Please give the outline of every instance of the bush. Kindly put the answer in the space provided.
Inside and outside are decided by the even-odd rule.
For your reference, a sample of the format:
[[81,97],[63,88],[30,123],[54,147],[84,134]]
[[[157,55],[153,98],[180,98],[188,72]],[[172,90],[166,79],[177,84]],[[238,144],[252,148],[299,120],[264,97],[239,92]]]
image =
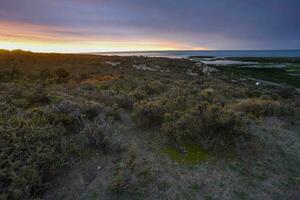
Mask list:
[[144,90],[140,89],[136,89],[132,91],[131,91],[128,95],[134,98],[139,101],[145,99],[147,96],[147,94]]
[[65,162],[65,157],[60,148],[60,137],[63,130],[61,126],[53,126],[47,121],[46,117],[38,113],[33,113],[29,115],[22,112],[14,107],[4,104],[0,104],[0,139],[1,143],[0,150],[0,170],[0,179],[1,181],[0,190],[2,194],[6,194],[9,199],[27,199],[31,196],[35,196],[45,188],[47,184],[47,181],[51,175],[55,174],[57,170],[63,166]]
[[39,74],[39,78],[41,81],[45,81],[49,79],[53,78],[53,76],[50,71],[49,69],[44,69],[42,70],[41,70]]
[[82,112],[81,111],[80,106],[72,102],[67,100],[64,100],[53,106],[49,112],[50,121],[53,122],[62,122],[66,129],[73,132],[79,133],[83,126]]
[[163,117],[165,113],[166,109],[163,104],[162,105],[160,101],[142,101],[139,103],[135,104],[134,118],[138,125],[144,127],[149,128],[155,126],[160,126],[163,120]]
[[201,99],[208,102],[212,103],[217,97],[215,90],[212,89],[212,88],[209,88],[202,90],[200,94]]
[[70,73],[64,68],[59,68],[57,69],[56,69],[54,73],[56,77],[57,82],[65,82],[70,75]]
[[192,139],[195,138],[197,130],[199,130],[199,118],[193,114],[191,113],[177,112],[173,112],[175,113],[168,113],[164,115],[164,122],[162,125],[162,130],[168,137],[170,142],[176,145],[176,146],[191,142]]
[[126,109],[132,109],[133,103],[133,99],[127,95],[126,94],[122,94],[111,90],[106,90],[102,91],[101,90],[98,94],[97,92],[97,98],[99,102],[109,106],[114,106],[112,105],[116,104],[120,107]]
[[187,143],[195,143],[201,145],[204,149],[209,150],[209,149],[218,150],[230,149],[235,147],[237,143],[236,142],[240,136],[244,135],[244,123],[242,119],[231,111],[223,108],[219,106],[209,105],[202,108],[194,109],[189,111],[183,112],[177,112],[165,115],[164,122],[162,126],[162,130],[168,137],[171,143],[178,147],[183,146]]
[[36,106],[48,104],[50,101],[50,99],[42,87],[39,87],[32,90],[27,91],[24,95],[27,101],[28,101],[28,105],[31,106],[35,105]]
[[129,152],[125,159],[119,163],[114,170],[114,173],[110,181],[109,185],[109,189],[115,192],[125,192],[129,193],[133,195],[141,195],[146,193],[148,187],[154,182],[154,175],[150,163],[147,162],[146,159],[141,156],[136,155],[134,152]]
[[289,113],[289,108],[281,103],[277,101],[263,99],[251,98],[253,99],[249,99],[243,100],[240,102],[235,106],[237,110],[250,114],[256,117],[274,116],[278,116],[285,115]]
[[277,90],[277,94],[281,97],[286,99],[288,98],[292,98],[294,97],[296,92],[295,88],[289,86],[287,87],[281,87]]
[[102,149],[104,153],[108,153],[110,151],[117,150],[121,147],[120,140],[119,128],[114,124],[112,120],[104,115],[100,115],[92,121],[88,121],[85,125],[84,129],[81,131],[81,135],[82,134],[88,138],[89,142],[93,147],[100,148]]
[[9,82],[14,80],[15,79],[19,78],[21,73],[16,69],[14,67],[13,69],[0,71],[0,82]]

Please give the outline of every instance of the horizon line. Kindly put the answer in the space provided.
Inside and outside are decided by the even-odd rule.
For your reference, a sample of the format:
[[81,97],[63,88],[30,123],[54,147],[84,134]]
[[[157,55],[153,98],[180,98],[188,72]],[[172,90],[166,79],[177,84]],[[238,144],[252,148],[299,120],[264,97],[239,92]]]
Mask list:
[[126,53],[146,53],[165,52],[186,52],[209,51],[213,52],[214,51],[300,51],[300,47],[299,49],[211,49],[205,50],[201,49],[197,50],[192,49],[172,50],[144,50],[138,51],[140,50],[128,51],[102,51],[84,52],[50,52],[52,51],[46,52],[32,51],[24,49],[14,49],[10,50],[8,49],[0,48],[0,50],[11,51],[15,51],[19,50],[24,51],[35,53],[49,53],[68,54],[102,54],[121,53],[119,54]]

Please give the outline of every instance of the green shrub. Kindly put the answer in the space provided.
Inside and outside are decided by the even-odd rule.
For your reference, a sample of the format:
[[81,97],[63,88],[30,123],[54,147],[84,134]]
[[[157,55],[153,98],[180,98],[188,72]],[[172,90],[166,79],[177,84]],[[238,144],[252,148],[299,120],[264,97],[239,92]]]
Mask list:
[[69,132],[78,133],[79,133],[83,126],[82,112],[80,106],[73,102],[68,100],[64,100],[51,107],[51,110],[47,113],[50,118],[52,122],[62,122],[62,123]]
[[249,99],[243,100],[236,105],[235,106],[237,110],[250,114],[256,117],[273,116],[278,116],[285,115],[289,113],[289,108],[281,103],[277,101],[264,99],[252,98],[253,99]]
[[35,106],[48,104],[50,101],[50,99],[47,94],[42,87],[39,87],[25,92],[24,91],[24,95],[27,101],[28,101],[28,105],[31,106],[35,105]]
[[131,152],[125,157],[125,159],[118,163],[118,164],[114,170],[114,173],[110,181],[109,185],[109,189],[114,192],[125,193],[123,192],[138,195],[144,194],[147,190],[147,187],[153,183],[154,179],[154,175],[150,165],[145,159]]
[[166,113],[164,116],[164,121],[162,125],[162,130],[168,137],[170,142],[175,144],[176,145],[181,145],[187,142],[188,143],[189,142],[197,136],[197,133],[196,133],[199,129],[199,118],[192,113],[176,112],[172,113]]
[[125,94],[119,93],[115,91],[111,90],[102,90],[104,91],[99,91],[96,95],[96,97],[99,102],[108,106],[112,106],[115,104],[116,104],[120,107],[126,109],[132,109],[133,105],[133,99],[129,96]]
[[199,108],[192,110],[184,112],[177,112],[166,114],[162,127],[162,131],[168,136],[170,142],[176,146],[184,146],[185,144],[192,143],[199,144],[205,149],[221,150],[234,148],[239,137],[245,134],[244,128],[244,124],[242,119],[231,111],[218,106],[210,105],[200,109]]
[[208,89],[205,89],[200,92],[200,96],[202,100],[207,101],[211,103],[217,98],[217,96],[215,90],[211,88],[206,88]]
[[54,174],[64,165],[65,161],[64,153],[60,150],[60,138],[63,127],[50,125],[45,116],[41,115],[38,113],[26,114],[26,115],[16,108],[5,104],[0,104],[0,139],[1,143],[0,148],[0,161],[0,176],[1,184],[0,189],[1,193],[6,194],[9,199],[27,199],[31,196],[35,196],[45,188],[48,179],[51,174]]
[[160,126],[163,120],[163,117],[165,113],[166,109],[166,107],[159,101],[142,101],[136,104],[135,105],[134,116],[135,120],[139,126],[145,127],[149,128],[155,126]]
[[211,147],[221,149],[234,147],[239,137],[245,134],[244,122],[242,118],[236,114],[231,110],[226,109],[219,106],[211,105],[202,111],[201,128],[201,132],[200,142],[204,147],[209,148]]
[[119,135],[119,128],[114,124],[112,120],[104,115],[100,115],[92,121],[88,121],[85,125],[84,129],[81,131],[81,135],[82,134],[88,138],[90,144],[94,147],[102,149],[104,153],[108,153],[110,151],[114,150],[118,150],[119,147],[120,149],[120,141],[116,138],[120,138]]
[[139,101],[144,99],[148,96],[146,92],[144,90],[138,89],[134,89],[136,90],[131,91],[128,95],[134,98]]

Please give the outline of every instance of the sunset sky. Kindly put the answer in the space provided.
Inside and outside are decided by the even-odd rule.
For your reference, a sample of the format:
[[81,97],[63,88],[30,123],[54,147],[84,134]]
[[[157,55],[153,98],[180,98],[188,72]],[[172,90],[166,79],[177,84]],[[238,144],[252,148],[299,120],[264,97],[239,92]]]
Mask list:
[[300,0],[163,0],[39,0],[0,0],[0,49],[20,49],[44,52],[85,52],[118,51],[157,50],[203,49],[300,49]]

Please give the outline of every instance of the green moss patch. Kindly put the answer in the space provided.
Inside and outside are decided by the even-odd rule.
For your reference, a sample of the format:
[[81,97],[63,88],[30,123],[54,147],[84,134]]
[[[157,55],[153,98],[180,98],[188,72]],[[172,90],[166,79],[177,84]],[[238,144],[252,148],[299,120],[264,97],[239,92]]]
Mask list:
[[166,148],[162,151],[166,154],[173,160],[186,165],[195,165],[207,160],[208,160],[209,156],[208,153],[203,150],[200,146],[196,145],[186,145],[185,148],[186,152],[181,152],[178,150],[174,148]]

